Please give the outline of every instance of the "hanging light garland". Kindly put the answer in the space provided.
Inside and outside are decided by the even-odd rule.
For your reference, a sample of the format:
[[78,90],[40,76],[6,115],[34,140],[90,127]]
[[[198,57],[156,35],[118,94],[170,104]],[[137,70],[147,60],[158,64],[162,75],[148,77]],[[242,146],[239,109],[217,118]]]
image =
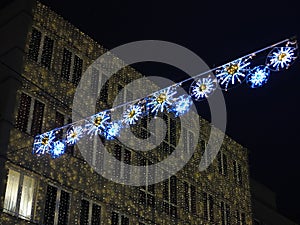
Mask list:
[[[267,47],[223,65],[210,70],[153,93],[141,99],[121,105],[128,107],[123,111],[122,120],[112,121],[110,113],[120,106],[115,107],[109,110],[102,111],[83,120],[78,121],[36,136],[34,140],[33,149],[33,153],[39,155],[49,154],[52,158],[56,158],[64,154],[67,146],[73,146],[85,136],[92,138],[96,135],[100,135],[107,140],[112,140],[118,137],[122,128],[134,125],[143,117],[149,115],[156,117],[158,113],[172,113],[176,117],[181,116],[190,110],[192,103],[192,98],[196,101],[201,101],[211,96],[218,87],[226,91],[245,82],[251,88],[258,88],[264,86],[268,81],[271,73],[288,69],[298,56],[298,48],[296,40],[288,39]],[[190,86],[189,93],[177,96],[178,93],[176,89],[184,83],[193,79],[195,79]],[[268,49],[272,50],[266,55],[265,65],[257,65],[253,59],[259,54],[265,53]],[[212,72],[215,76],[210,76]]]

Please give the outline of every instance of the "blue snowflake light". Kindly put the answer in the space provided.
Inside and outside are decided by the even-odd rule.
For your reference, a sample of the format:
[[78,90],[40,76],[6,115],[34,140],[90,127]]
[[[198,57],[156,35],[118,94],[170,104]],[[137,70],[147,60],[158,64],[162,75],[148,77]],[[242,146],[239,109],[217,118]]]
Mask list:
[[89,123],[85,125],[85,127],[87,130],[87,134],[90,135],[95,135],[99,134],[101,135],[106,128],[106,124],[107,124],[110,117],[109,113],[106,111],[102,112],[101,112],[94,115],[89,119]]
[[191,87],[190,88],[190,94],[196,101],[200,101],[203,100],[208,97],[216,90],[217,86],[217,80],[210,77],[202,78],[200,78],[192,83]]
[[250,64],[251,63],[246,61],[248,60],[238,59],[221,67],[221,69],[217,70],[216,73],[216,77],[218,78],[219,84],[221,88],[226,90],[231,87],[236,85],[242,83],[246,77],[245,72],[247,72],[247,68]]
[[266,64],[271,70],[275,71],[279,71],[285,69],[287,69],[291,64],[297,57],[296,50],[297,52],[297,48],[291,47],[275,47],[268,55],[267,57]]
[[188,112],[192,104],[192,100],[190,96],[188,95],[182,95],[177,98],[172,107],[171,112],[173,112],[175,116],[176,117],[181,116],[187,112]]
[[105,131],[104,133],[104,137],[108,140],[112,140],[119,136],[119,134],[121,130],[122,127],[120,122],[114,122],[112,123],[111,123],[107,126]]
[[268,67],[261,65],[262,66],[258,66],[249,71],[249,72],[246,78],[246,83],[252,88],[256,88],[261,87],[265,84],[266,84],[269,78],[270,74],[270,70]]
[[141,116],[142,118],[142,107],[138,104],[134,104],[136,105],[131,105],[123,114],[123,122],[127,125],[129,125],[136,124],[136,123]]
[[53,141],[56,138],[55,133],[56,132],[51,131],[37,136],[36,136],[34,141],[33,148],[33,153],[35,154],[42,155],[47,153],[51,150]]
[[74,145],[82,138],[84,131],[82,127],[83,126],[71,126],[67,132],[66,141],[67,144],[70,145]]
[[166,109],[168,109],[172,104],[174,99],[173,96],[174,95],[177,93],[176,90],[175,91],[173,87],[169,87],[165,89],[164,89],[153,94],[154,95],[149,98],[148,106],[153,114],[156,115],[159,111],[162,112]]
[[49,152],[49,154],[50,154],[52,158],[56,158],[60,156],[65,153],[66,148],[66,144],[62,141],[58,140],[60,141],[57,141],[53,142],[53,144]]

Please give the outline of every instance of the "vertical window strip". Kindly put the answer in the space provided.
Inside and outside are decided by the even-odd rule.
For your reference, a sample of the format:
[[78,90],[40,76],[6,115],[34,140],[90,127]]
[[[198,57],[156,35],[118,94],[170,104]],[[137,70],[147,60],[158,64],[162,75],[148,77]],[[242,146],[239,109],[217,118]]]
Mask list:
[[73,75],[72,79],[72,83],[77,86],[78,85],[81,78],[83,67],[83,61],[79,56],[75,55],[74,60]]
[[46,68],[50,69],[51,65],[53,49],[54,44],[54,40],[53,40],[47,36],[45,36],[44,41],[44,43],[41,58],[41,65],[45,66]]
[[31,130],[31,134],[35,136],[36,135],[41,133],[42,127],[43,118],[44,110],[45,105],[37,100],[35,100],[33,114]]
[[16,126],[19,130],[23,132],[27,132],[28,122],[29,122],[29,118],[31,103],[31,97],[23,93],[22,93],[20,97],[20,103],[17,117]]
[[29,46],[29,50],[28,55],[30,59],[36,62],[38,61],[39,52],[42,36],[41,32],[34,28],[32,28],[32,31]]
[[61,69],[61,75],[65,80],[69,81],[70,77],[71,66],[72,60],[72,53],[68,50],[65,48],[64,47],[63,56],[63,57]]

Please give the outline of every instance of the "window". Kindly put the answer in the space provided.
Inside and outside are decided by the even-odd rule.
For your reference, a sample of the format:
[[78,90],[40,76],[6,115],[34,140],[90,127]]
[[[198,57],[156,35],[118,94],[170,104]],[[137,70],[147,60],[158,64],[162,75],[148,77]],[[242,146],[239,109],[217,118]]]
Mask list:
[[230,209],[229,205],[223,202],[221,202],[221,223],[222,221],[221,225],[229,225],[230,223]]
[[40,134],[42,129],[43,117],[45,105],[39,101],[33,99],[29,96],[24,93],[22,93],[20,99],[19,109],[16,122],[16,127],[23,132],[26,132],[31,134],[34,135]]
[[52,57],[54,41],[50,38],[47,36],[45,36],[44,41],[42,53],[41,58],[41,65],[45,66],[46,68],[50,69]]
[[24,219],[28,219],[28,220],[32,219],[34,199],[34,195],[35,187],[36,183],[34,178],[28,176],[16,171],[9,169],[8,177],[5,195],[4,204],[4,212],[12,214]]
[[241,164],[240,164],[236,161],[234,161],[233,164],[234,176],[236,183],[238,183],[240,186],[242,183],[242,177]]
[[32,28],[32,32],[29,45],[28,57],[32,60],[36,62],[40,62],[42,66],[43,66],[49,69],[51,66],[52,57],[53,53],[54,40],[47,36],[43,34],[38,30],[36,28]]
[[196,214],[196,190],[195,186],[188,183],[189,182],[184,181],[184,196],[185,210],[194,214]]
[[[151,167],[152,171],[150,171],[150,169],[149,165],[151,165],[151,162],[143,157],[139,157],[139,166],[145,166],[145,174],[140,174],[140,178],[142,179],[146,179],[146,181],[145,181],[147,185],[143,186],[140,187],[139,194],[139,198],[140,204],[147,206],[155,207],[155,186],[154,184],[148,185],[150,176],[155,176],[155,167]],[[151,177],[152,179],[155,177]]]
[[176,176],[171,176],[170,178],[163,181],[163,208],[164,212],[174,217],[177,217],[177,180]]
[[39,52],[42,36],[41,32],[34,28],[33,27],[32,32],[29,47],[29,54],[28,54],[30,59],[37,62],[38,60]]
[[242,213],[238,210],[236,210],[236,217],[237,225],[246,225],[246,218],[245,213]]
[[60,188],[55,187],[51,185],[47,186],[46,198],[44,214],[44,225],[67,225],[68,223],[69,217],[70,197],[70,193],[69,193],[65,191]]
[[[115,158],[119,161],[121,161],[126,164],[130,164],[131,162],[131,151],[130,151],[123,147],[117,144],[116,144],[113,151],[114,151],[113,154]],[[114,174],[116,177],[123,178],[126,180],[129,180],[130,178],[130,170],[126,171],[124,165],[122,165],[118,162],[116,162],[116,164],[114,168]]]
[[220,152],[219,151],[218,158],[218,168],[219,174],[221,174],[225,176],[227,176],[228,172],[227,174],[227,157],[224,153]]
[[78,85],[81,78],[83,67],[83,61],[78,55],[74,54],[70,51],[68,49],[64,48],[63,52],[63,56],[61,70],[61,76],[68,81],[71,81],[74,85]]
[[101,219],[101,206],[90,201],[84,199],[83,198],[81,202],[80,217],[80,225],[100,225]]
[[119,213],[113,211],[112,213],[111,220],[112,223],[110,224],[115,225],[129,225],[129,218],[127,216],[119,214]]
[[203,199],[204,207],[203,212],[204,210],[204,218],[209,221],[213,222],[214,220],[214,203],[212,195],[208,194],[205,192],[203,192]]

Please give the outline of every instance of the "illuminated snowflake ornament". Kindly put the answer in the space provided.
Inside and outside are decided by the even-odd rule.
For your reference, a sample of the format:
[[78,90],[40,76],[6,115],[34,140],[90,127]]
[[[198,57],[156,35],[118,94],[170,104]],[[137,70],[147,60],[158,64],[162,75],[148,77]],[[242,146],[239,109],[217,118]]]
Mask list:
[[79,125],[80,126],[72,126],[68,129],[66,139],[66,143],[69,145],[75,145],[82,137],[84,133],[84,132],[83,128]]
[[33,153],[38,155],[42,155],[47,153],[51,150],[53,141],[56,138],[55,133],[56,132],[51,131],[37,136],[36,136],[34,141],[33,148]]
[[189,111],[190,108],[192,104],[192,101],[191,96],[187,95],[182,95],[177,98],[171,108],[170,112],[174,113],[175,117],[181,116]]
[[247,67],[250,65],[250,62],[247,62],[247,60],[239,59],[236,60],[223,66],[219,69],[216,72],[216,76],[218,80],[219,84],[222,89],[226,90],[243,82],[246,76],[245,72],[246,73],[248,69]]
[[142,109],[140,105],[138,104],[134,104],[136,105],[131,105],[123,114],[123,122],[127,125],[131,125],[136,124],[136,123],[140,117],[141,119],[143,112],[142,114]]
[[174,98],[173,96],[177,93],[175,89],[174,91],[174,87],[169,87],[165,89],[164,89],[153,94],[154,95],[150,97],[149,100],[147,107],[149,107],[149,108],[154,115],[157,115],[158,112],[162,112],[166,109],[167,111],[168,109],[173,103]]
[[119,136],[122,126],[120,122],[115,122],[108,124],[103,134],[104,134],[104,137],[108,140],[112,140]]
[[57,141],[53,142],[53,144],[49,152],[49,154],[50,154],[52,158],[57,158],[63,154],[64,154],[66,149],[66,145],[65,142],[58,140],[60,141]]
[[89,123],[85,125],[86,130],[88,135],[95,135],[99,134],[101,135],[106,128],[106,126],[108,122],[109,119],[110,121],[110,116],[108,112],[106,111],[102,112],[101,112],[94,115],[88,119],[89,121]]
[[278,71],[286,69],[288,69],[290,65],[294,62],[297,57],[297,48],[293,47],[275,47],[268,55],[266,60],[266,64],[270,69],[274,71]]
[[207,98],[216,90],[217,86],[217,79],[216,79],[209,77],[205,77],[207,78],[200,78],[192,83],[191,87],[190,88],[190,94],[196,101],[200,101],[205,99],[206,98]]
[[266,84],[269,78],[270,74],[270,70],[268,67],[264,66],[260,65],[262,66],[258,66],[249,71],[247,76],[246,79],[246,84],[250,86],[252,88],[256,88],[261,87],[265,84]]

